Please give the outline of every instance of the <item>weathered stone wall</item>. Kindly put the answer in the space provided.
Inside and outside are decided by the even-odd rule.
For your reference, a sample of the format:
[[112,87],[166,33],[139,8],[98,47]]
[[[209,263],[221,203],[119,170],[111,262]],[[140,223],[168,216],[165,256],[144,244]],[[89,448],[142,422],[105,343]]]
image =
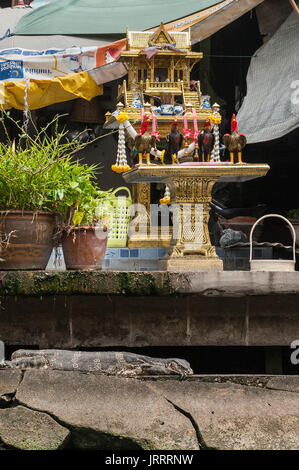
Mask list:
[[9,297],[2,299],[0,317],[0,339],[8,345],[39,346],[43,348],[103,347],[116,346],[133,347],[158,346],[289,346],[293,340],[299,338],[299,296],[285,296],[274,301],[273,297],[227,298],[208,298],[196,296],[172,297],[133,297],[76,295],[78,296],[16,297]]
[[38,272],[13,272],[0,274],[0,294],[1,298],[0,321],[0,339],[8,345],[38,346],[43,348],[104,347],[113,346],[132,347],[155,346],[289,346],[293,340],[299,339],[299,273],[253,273],[249,272],[185,273],[181,274],[157,272],[148,273],[136,272],[125,273],[107,272],[75,272],[54,273]]

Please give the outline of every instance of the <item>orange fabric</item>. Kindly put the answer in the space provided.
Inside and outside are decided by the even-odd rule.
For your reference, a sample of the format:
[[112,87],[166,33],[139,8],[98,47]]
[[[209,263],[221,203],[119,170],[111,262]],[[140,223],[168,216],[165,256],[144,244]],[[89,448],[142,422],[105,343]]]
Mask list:
[[96,55],[96,67],[100,67],[101,66],[106,65],[106,57],[107,51],[110,55],[115,54],[115,55],[117,59],[119,55],[122,50],[125,50],[126,46],[126,39],[121,39],[121,40],[114,42],[102,47],[98,47]]

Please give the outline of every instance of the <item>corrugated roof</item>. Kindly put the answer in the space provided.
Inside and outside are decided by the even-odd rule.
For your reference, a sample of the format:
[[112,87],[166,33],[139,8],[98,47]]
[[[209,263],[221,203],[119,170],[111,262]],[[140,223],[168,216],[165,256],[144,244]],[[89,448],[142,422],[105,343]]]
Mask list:
[[97,35],[80,36],[44,35],[38,38],[34,35],[22,36],[9,35],[9,32],[12,33],[18,22],[24,15],[28,14],[28,9],[24,8],[0,8],[0,50],[15,48],[42,50],[53,48],[57,49],[62,48],[69,48],[74,46],[79,47],[86,47],[95,46],[100,47],[115,41],[115,37],[114,35],[110,37],[106,35],[105,36]]
[[138,30],[145,30],[159,25],[161,21],[167,23],[190,14],[195,13],[221,3],[221,1],[209,0],[189,0],[185,2],[178,0],[132,0],[83,0],[58,0],[32,11],[21,19],[15,29],[15,34],[22,35],[54,35],[67,34],[71,35],[100,34],[124,34],[127,26],[131,29]]

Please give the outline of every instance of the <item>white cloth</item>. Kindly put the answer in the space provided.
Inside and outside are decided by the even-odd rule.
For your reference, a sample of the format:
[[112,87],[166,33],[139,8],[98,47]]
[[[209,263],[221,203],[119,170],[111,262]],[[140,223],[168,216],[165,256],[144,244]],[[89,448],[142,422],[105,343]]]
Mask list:
[[255,57],[252,58],[247,77],[247,94],[237,116],[239,132],[246,135],[248,143],[253,143],[267,141],[281,137],[299,127],[299,20],[294,11],[282,25],[271,39],[256,52]]
[[114,36],[98,36],[94,35],[82,37],[78,36],[51,35],[33,36],[5,36],[9,29],[11,34],[12,33],[20,19],[26,14],[32,11],[30,8],[4,8],[0,10],[0,50],[14,48],[44,50],[52,48],[57,49],[65,49],[73,47],[99,47],[107,45],[116,40]]

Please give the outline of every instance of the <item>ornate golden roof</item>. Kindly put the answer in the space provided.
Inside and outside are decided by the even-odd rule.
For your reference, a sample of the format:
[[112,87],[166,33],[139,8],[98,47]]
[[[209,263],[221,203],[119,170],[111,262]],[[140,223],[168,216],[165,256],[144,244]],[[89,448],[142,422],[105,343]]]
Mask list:
[[189,32],[183,32],[167,31],[163,23],[161,23],[159,28],[155,32],[133,31],[127,31],[127,50],[138,50],[146,48],[152,46],[156,44],[172,44],[178,49],[192,50],[191,49],[190,35]]

